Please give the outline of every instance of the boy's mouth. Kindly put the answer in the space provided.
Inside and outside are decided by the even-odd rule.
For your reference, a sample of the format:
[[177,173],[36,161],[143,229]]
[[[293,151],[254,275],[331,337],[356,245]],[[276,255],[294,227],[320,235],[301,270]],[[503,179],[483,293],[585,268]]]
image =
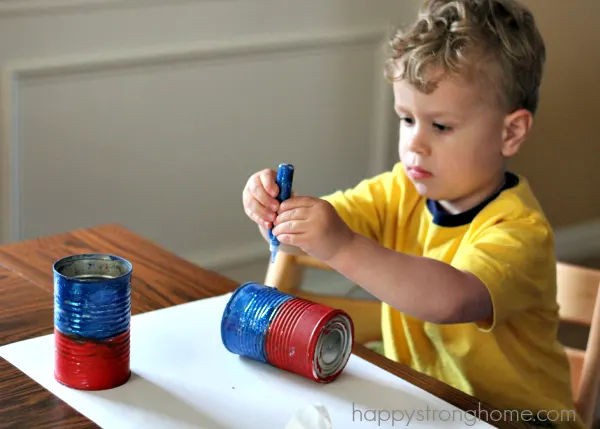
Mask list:
[[407,173],[411,178],[416,179],[423,179],[430,178],[434,175],[432,173],[418,166],[407,166]]

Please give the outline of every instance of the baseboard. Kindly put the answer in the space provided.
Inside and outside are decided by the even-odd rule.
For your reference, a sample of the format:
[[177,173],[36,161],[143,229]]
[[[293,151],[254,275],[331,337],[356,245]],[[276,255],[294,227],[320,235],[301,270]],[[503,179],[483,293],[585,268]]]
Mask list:
[[555,229],[555,243],[557,259],[566,262],[576,262],[584,260],[591,257],[596,257],[600,255],[600,218],[596,218],[590,220]]

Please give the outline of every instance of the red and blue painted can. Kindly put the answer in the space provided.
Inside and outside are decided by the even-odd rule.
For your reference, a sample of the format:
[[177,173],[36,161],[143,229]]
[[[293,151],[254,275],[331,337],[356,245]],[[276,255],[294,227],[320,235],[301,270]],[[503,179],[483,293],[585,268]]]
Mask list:
[[120,386],[126,382],[130,376],[131,281],[132,273],[132,264],[121,257],[103,254],[81,254],[63,258],[54,264],[54,312],[55,364],[54,375],[57,381],[71,388],[82,390],[105,390]]
[[225,307],[221,323],[221,338],[226,349],[232,353],[268,364],[283,370],[294,373],[320,383],[328,383],[334,381],[343,371],[351,355],[354,339],[354,328],[352,320],[346,312],[282,292],[273,287],[252,283],[245,283],[236,289]]

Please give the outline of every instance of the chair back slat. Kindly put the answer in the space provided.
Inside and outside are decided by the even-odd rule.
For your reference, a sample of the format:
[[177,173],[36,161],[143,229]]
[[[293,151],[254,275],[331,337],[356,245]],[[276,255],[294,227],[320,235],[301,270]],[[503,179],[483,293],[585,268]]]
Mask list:
[[600,270],[584,267],[562,262],[557,262],[557,300],[560,307],[559,314],[562,321],[570,323],[574,323],[590,327],[586,350],[582,351],[566,348],[567,355],[571,366],[571,372],[574,401],[586,427],[592,428],[600,382]]
[[586,326],[590,325],[593,317],[597,292],[600,281],[600,270],[597,270],[566,263],[560,262],[557,265],[557,300],[560,307],[559,314],[561,319],[567,322],[581,324]]

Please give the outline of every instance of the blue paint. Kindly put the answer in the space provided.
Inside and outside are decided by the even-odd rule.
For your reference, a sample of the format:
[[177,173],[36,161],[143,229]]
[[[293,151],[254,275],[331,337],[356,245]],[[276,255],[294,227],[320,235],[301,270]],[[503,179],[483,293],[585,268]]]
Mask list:
[[276,314],[279,307],[285,302],[295,297],[280,291],[276,288],[249,282],[238,287],[231,297],[225,308],[222,318],[221,327],[221,336],[224,346],[232,353],[253,359],[264,363],[268,363],[266,358],[265,341],[269,326]]
[[[279,165],[276,181],[279,188],[279,192],[277,199],[280,203],[290,198],[291,197],[294,171],[294,165],[284,163]],[[280,245],[279,240],[273,234],[271,228],[269,231],[271,258],[271,263],[275,262],[274,261]]]
[[132,265],[127,260],[113,255],[93,254],[72,255],[58,261],[53,265],[54,277],[54,324],[62,334],[89,339],[100,340],[114,337],[130,329],[131,313],[131,287]]

